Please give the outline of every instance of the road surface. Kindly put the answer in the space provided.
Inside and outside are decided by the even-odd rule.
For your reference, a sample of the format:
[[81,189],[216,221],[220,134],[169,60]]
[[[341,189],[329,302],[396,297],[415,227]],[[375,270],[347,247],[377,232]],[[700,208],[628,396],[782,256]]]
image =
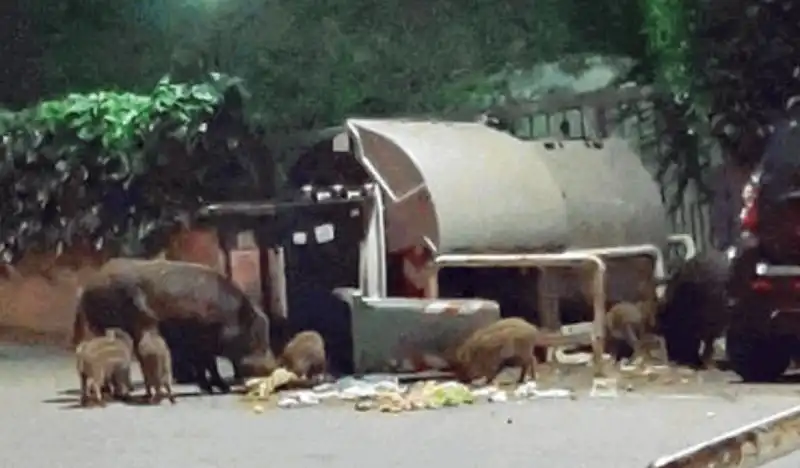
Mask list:
[[[234,396],[193,396],[194,388],[182,386],[177,406],[148,407],[113,404],[104,409],[74,409],[76,381],[72,358],[62,352],[16,345],[0,345],[0,415],[0,465],[4,468],[50,468],[54,467],[121,468],[184,466],[195,468],[234,468],[379,467],[471,467],[540,466],[572,468],[601,468],[644,467],[653,459],[800,403],[799,392],[789,386],[742,390],[735,400],[713,395],[679,399],[663,395],[632,393],[613,399],[546,400],[475,405],[460,408],[393,415],[355,412],[351,406],[272,409],[256,415]],[[773,468],[796,468],[800,463],[800,453],[769,465]]]

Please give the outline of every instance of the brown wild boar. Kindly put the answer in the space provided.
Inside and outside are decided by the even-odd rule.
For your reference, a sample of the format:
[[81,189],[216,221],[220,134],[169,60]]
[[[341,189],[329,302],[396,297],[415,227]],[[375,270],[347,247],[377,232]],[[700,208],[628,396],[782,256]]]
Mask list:
[[[97,332],[110,327],[118,327],[126,330],[138,340],[142,329],[157,324],[172,350],[174,370],[195,367],[198,359],[206,366],[216,366],[215,356],[224,356],[231,360],[238,377],[242,377],[240,363],[245,357],[264,356],[270,351],[271,332],[275,331],[276,341],[282,341],[284,317],[277,317],[276,327],[270,327],[270,319],[237,287],[227,278],[211,268],[191,263],[160,260],[113,259],[105,264],[84,286],[78,297],[78,304],[74,327],[75,341],[79,341],[86,329]],[[186,371],[195,375],[201,388],[206,390],[210,384],[203,371]],[[165,322],[180,325],[170,330],[162,329]],[[195,343],[203,343],[203,347],[196,347]]]
[[79,344],[76,349],[77,370],[79,375],[81,387],[81,406],[87,406],[92,402],[99,405],[104,405],[103,387],[109,387],[115,395],[121,398],[126,398],[132,390],[132,385],[130,377],[130,369],[133,353],[132,338],[121,329],[110,329],[103,335],[86,340]]
[[324,377],[327,370],[327,364],[324,339],[317,331],[302,331],[293,337],[286,346],[279,360],[279,365],[293,372],[299,377],[303,379],[309,379],[315,377]]
[[633,352],[632,358],[643,356],[644,350],[642,344],[646,331],[646,318],[643,310],[644,304],[623,301],[617,303],[606,312],[605,323],[607,338],[606,344],[611,349],[611,353],[617,361],[621,358],[621,344],[623,343],[630,347]]
[[170,349],[156,327],[143,330],[138,346],[138,352],[147,398],[150,403],[159,403],[165,396],[173,404],[177,403],[172,391],[172,365]]
[[539,340],[539,332],[536,327],[523,319],[514,317],[502,319],[477,330],[466,339],[455,351],[455,362],[453,366],[459,379],[465,382],[470,382],[476,379],[485,378],[487,384],[493,383],[498,375],[506,365],[513,365],[520,366],[520,372],[519,383],[524,382],[529,374],[532,379],[536,378],[537,362],[534,352]]

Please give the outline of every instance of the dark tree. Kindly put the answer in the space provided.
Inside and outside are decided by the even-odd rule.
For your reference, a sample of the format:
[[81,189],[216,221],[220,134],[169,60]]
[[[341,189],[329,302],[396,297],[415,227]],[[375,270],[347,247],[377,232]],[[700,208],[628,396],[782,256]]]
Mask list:
[[771,133],[770,124],[786,116],[789,108],[797,104],[800,94],[800,4],[791,0],[698,0],[687,4],[690,22],[689,61],[692,72],[692,93],[701,105],[707,108],[713,131],[730,157],[740,165],[750,166],[760,159],[764,140]]

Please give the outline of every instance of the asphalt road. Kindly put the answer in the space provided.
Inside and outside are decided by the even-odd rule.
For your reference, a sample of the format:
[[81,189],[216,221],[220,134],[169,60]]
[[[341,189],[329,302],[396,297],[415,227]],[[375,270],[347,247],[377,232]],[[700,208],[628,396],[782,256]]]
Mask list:
[[[651,460],[799,403],[798,392],[790,387],[742,392],[734,401],[711,395],[677,399],[664,395],[631,393],[612,399],[545,400],[477,405],[451,409],[394,415],[355,412],[351,407],[319,407],[269,410],[255,415],[234,396],[193,396],[194,388],[185,387],[176,406],[144,407],[113,404],[103,409],[74,409],[76,381],[71,356],[41,348],[0,345],[0,416],[0,465],[4,468],[50,468],[54,467],[117,468],[185,466],[195,468],[257,468],[355,467],[471,467],[540,466],[574,468],[598,468],[645,467]],[[800,453],[768,466],[775,468],[796,468],[800,463]]]

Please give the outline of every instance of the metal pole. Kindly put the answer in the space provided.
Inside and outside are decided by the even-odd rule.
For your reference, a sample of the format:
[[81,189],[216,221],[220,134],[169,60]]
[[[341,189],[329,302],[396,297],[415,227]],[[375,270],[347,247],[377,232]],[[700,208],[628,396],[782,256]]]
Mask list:
[[800,406],[798,406],[735,430],[672,455],[660,458],[649,464],[647,468],[719,468],[738,467],[749,468],[762,466],[800,449]]

